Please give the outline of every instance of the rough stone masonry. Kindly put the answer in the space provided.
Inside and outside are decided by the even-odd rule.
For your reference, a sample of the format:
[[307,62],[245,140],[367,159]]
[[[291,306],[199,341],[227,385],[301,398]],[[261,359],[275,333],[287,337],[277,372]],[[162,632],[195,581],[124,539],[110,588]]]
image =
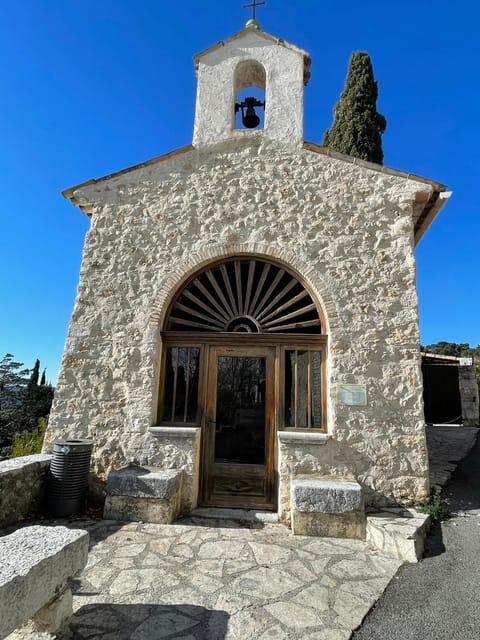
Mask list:
[[[428,493],[428,467],[424,427],[414,252],[414,226],[420,203],[433,202],[444,188],[435,183],[343,156],[298,140],[297,132],[287,141],[279,118],[303,122],[303,82],[290,82],[292,73],[304,78],[305,52],[262,33],[245,30],[197,62],[200,91],[231,91],[235,63],[254,59],[265,67],[267,105],[283,99],[287,86],[302,94],[293,101],[294,114],[286,106],[266,114],[264,131],[210,130],[197,144],[111,176],[80,185],[66,194],[92,218],[83,253],[80,279],[46,440],[46,449],[56,436],[90,438],[94,440],[93,469],[95,480],[104,483],[109,472],[132,463],[187,471],[193,507],[199,487],[191,469],[199,464],[202,424],[195,425],[200,436],[183,441],[191,447],[157,436],[149,430],[156,424],[162,349],[161,332],[169,304],[188,278],[223,257],[260,256],[290,270],[307,283],[323,310],[328,344],[326,364],[327,434],[307,434],[277,442],[278,510],[288,520],[291,479],[311,476],[355,480],[364,488],[366,504],[406,503],[422,498]],[[338,384],[362,384],[367,390],[366,406],[349,406],[338,400]],[[277,63],[288,49],[288,68]],[[197,119],[212,115],[197,109]],[[276,427],[280,434],[283,426],[278,415]],[[197,120],[196,131],[205,131]]]

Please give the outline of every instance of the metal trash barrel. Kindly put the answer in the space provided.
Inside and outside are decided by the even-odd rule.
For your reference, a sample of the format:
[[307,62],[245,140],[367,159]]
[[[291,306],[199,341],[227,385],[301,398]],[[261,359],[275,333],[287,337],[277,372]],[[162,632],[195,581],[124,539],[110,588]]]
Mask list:
[[53,454],[48,475],[46,504],[48,513],[59,518],[79,513],[83,510],[85,493],[88,483],[88,478],[93,441],[84,439],[61,439],[53,441]]

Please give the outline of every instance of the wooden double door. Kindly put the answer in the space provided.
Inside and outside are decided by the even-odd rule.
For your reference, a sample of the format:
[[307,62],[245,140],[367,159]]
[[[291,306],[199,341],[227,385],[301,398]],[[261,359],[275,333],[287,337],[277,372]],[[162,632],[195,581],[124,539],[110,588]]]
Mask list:
[[201,501],[204,506],[274,509],[274,463],[275,371],[275,347],[240,347],[211,346],[208,354],[205,423],[203,443],[203,463]]

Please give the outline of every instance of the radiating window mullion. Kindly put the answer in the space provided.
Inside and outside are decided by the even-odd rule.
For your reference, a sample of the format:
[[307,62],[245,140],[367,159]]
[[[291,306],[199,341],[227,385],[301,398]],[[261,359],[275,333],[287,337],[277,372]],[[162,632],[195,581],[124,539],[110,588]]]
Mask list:
[[169,313],[167,331],[184,332],[191,332],[195,330],[203,332],[233,332],[232,323],[239,318],[249,318],[255,324],[255,333],[303,333],[322,334],[322,329],[318,309],[310,293],[296,277],[281,267],[259,259],[234,258],[210,267],[198,274],[179,293]]

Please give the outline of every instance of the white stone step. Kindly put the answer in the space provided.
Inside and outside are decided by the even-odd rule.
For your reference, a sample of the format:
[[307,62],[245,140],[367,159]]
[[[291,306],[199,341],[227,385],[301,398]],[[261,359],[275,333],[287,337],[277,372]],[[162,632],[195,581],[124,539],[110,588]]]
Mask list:
[[372,548],[377,549],[386,555],[404,562],[415,563],[422,558],[426,536],[430,527],[430,516],[412,509],[397,508],[393,507],[377,512],[367,514],[366,541]]

